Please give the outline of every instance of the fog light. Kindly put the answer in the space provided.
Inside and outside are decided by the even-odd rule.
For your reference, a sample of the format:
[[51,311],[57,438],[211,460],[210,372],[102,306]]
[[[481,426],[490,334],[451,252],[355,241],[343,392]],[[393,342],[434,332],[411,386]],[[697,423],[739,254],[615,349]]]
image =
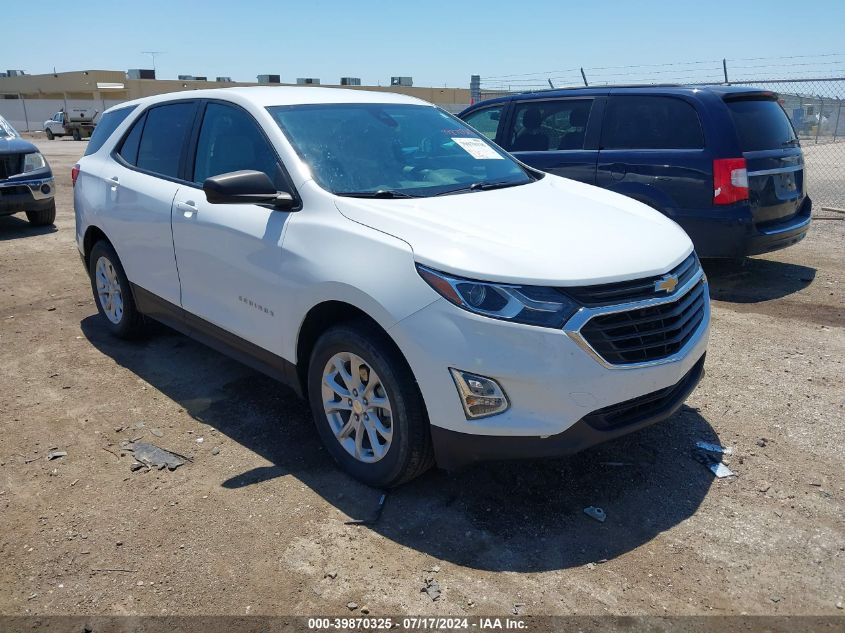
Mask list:
[[51,189],[49,184],[43,184],[40,189],[43,194],[49,194]]
[[450,368],[451,373],[459,392],[466,417],[470,419],[482,418],[503,412],[509,408],[509,403],[503,389],[495,380],[481,376],[472,373]]

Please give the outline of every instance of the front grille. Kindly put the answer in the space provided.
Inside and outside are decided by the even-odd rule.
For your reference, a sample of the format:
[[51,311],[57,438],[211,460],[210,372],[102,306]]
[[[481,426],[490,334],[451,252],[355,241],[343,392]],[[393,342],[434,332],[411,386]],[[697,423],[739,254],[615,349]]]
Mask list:
[[594,428],[605,431],[631,425],[661,413],[670,411],[681,403],[691,391],[702,376],[705,359],[703,355],[693,368],[676,384],[654,392],[594,411],[583,419]]
[[0,187],[0,198],[30,194],[31,192],[28,186],[11,186],[9,187]]
[[616,365],[621,365],[659,360],[678,352],[690,339],[704,319],[706,300],[705,284],[703,279],[687,293],[670,303],[593,317],[581,330],[581,335],[606,362]]
[[0,179],[4,179],[21,173],[22,169],[22,154],[0,154]]
[[[655,283],[665,275],[658,275],[634,280],[597,285],[566,288],[564,287],[558,289],[573,298],[579,303],[587,307],[595,307],[619,304],[658,297],[666,296],[665,292],[655,290]],[[668,273],[678,277],[677,291],[698,272],[699,264],[696,255],[692,254]]]

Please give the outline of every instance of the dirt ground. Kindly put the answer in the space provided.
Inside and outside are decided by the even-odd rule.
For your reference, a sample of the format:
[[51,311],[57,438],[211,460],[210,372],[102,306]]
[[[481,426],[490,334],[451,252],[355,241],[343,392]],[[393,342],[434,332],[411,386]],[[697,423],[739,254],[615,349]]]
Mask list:
[[[704,379],[683,410],[667,422],[565,460],[480,465],[455,475],[434,471],[388,495],[382,515],[373,526],[345,525],[346,520],[372,516],[382,492],[359,485],[338,471],[320,445],[305,404],[272,380],[161,326],[142,342],[124,343],[104,334],[75,245],[70,170],[86,143],[37,141],[57,173],[59,213],[55,229],[32,229],[20,215],[0,220],[0,614],[357,614],[366,605],[371,615],[426,614],[841,614],[845,596],[845,385],[845,220],[817,220],[807,240],[792,248],[737,264],[708,264],[715,313]],[[140,437],[193,459],[175,471],[130,472],[132,457],[119,443]],[[725,461],[737,476],[717,480],[692,454],[696,440],[719,442],[734,449]],[[436,602],[420,591],[426,578],[436,578],[443,593]],[[590,504],[604,508],[608,519],[601,524],[582,513]],[[47,461],[52,449],[66,451],[68,456]]]

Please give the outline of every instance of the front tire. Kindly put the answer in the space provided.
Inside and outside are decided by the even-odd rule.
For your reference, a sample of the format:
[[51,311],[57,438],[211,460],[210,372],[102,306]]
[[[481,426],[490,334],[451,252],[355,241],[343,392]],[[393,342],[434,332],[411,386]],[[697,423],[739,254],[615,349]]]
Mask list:
[[45,226],[54,224],[56,216],[56,209],[55,200],[52,200],[49,206],[45,209],[40,210],[26,211],[28,222],[34,226]]
[[143,317],[136,308],[130,285],[114,248],[107,241],[98,241],[92,249],[89,261],[89,272],[95,302],[108,330],[115,336],[126,339],[136,337],[143,332]]
[[51,129],[47,128],[45,131],[46,136],[47,140],[51,140],[50,141],[54,140],[55,136]]
[[381,488],[395,487],[420,475],[433,465],[433,452],[425,404],[407,362],[383,332],[369,322],[361,320],[331,328],[322,335],[314,347],[308,369],[308,386],[309,400],[316,425],[322,440],[331,455],[346,472],[366,484]]

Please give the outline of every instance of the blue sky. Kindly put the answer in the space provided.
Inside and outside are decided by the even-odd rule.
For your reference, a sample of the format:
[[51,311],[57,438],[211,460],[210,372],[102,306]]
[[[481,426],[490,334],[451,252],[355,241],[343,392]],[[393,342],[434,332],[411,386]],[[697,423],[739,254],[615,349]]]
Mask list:
[[[156,61],[159,78],[176,78],[177,74],[225,76],[252,82],[259,73],[279,73],[285,82],[310,75],[335,84],[340,76],[359,76],[365,84],[387,84],[391,75],[413,75],[415,85],[467,87],[471,73],[483,75],[485,83],[524,86],[554,77],[557,86],[578,83],[582,65],[594,81],[719,79],[721,58],[727,57],[731,74],[746,77],[845,76],[845,4],[844,0],[784,1],[600,1],[570,3],[560,0],[462,2],[433,0],[402,2],[311,0],[292,3],[268,0],[182,2],[157,0],[122,1],[86,0],[81,4],[47,0],[39,2],[9,1],[3,9],[5,25],[0,42],[0,65],[33,73],[87,69],[125,69],[151,66],[147,50],[165,51]],[[659,64],[699,62],[668,66]]]

